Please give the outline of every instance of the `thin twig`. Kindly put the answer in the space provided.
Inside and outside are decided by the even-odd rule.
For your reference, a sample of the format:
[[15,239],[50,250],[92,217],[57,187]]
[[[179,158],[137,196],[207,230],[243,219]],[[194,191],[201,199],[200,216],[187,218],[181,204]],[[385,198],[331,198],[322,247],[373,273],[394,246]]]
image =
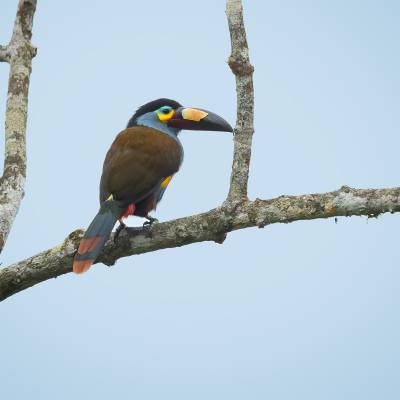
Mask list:
[[7,46],[4,46],[0,45],[0,62],[9,62],[9,55]]

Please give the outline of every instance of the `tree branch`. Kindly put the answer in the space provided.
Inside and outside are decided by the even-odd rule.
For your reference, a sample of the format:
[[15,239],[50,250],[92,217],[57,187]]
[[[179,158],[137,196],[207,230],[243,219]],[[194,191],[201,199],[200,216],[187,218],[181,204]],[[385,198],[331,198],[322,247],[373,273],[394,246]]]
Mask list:
[[[150,231],[140,228],[129,228],[121,233],[117,244],[111,239],[97,261],[112,266],[118,259],[136,254],[141,254],[167,248],[174,248],[198,242],[211,241],[222,243],[229,232],[250,227],[262,228],[270,224],[343,216],[363,215],[369,217],[375,217],[384,212],[400,212],[400,188],[384,189],[353,189],[344,185],[340,190],[326,193],[295,196],[283,196],[273,199],[240,202],[233,213],[230,207],[222,206],[204,213],[154,225]],[[76,230],[69,235],[62,244],[46,251],[10,266],[0,271],[0,300],[43,281],[71,272],[73,256],[83,234],[83,230]]]
[[0,47],[0,60],[10,62],[10,67],[5,122],[5,154],[3,174],[0,180],[0,253],[4,247],[24,194],[26,171],[26,130],[29,82],[31,70],[31,61],[37,50],[31,45],[32,27],[33,18],[36,7],[36,0],[20,0],[18,6],[13,32],[10,43],[5,47]]
[[234,152],[231,176],[230,188],[227,200],[229,202],[235,202],[247,200],[247,189],[251,154],[252,138],[254,130],[253,124],[254,116],[254,98],[253,81],[252,77],[254,69],[249,60],[249,53],[244,23],[241,0],[227,0],[226,10],[231,40],[231,55],[229,58],[228,63],[236,79],[237,103],[237,117],[234,140]]

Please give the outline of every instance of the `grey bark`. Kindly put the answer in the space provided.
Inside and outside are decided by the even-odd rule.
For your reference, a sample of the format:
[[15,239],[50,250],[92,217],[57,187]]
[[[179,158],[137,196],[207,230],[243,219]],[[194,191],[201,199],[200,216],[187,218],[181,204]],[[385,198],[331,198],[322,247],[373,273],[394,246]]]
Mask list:
[[[249,201],[247,194],[247,185],[249,170],[253,129],[254,102],[252,76],[253,70],[249,60],[247,43],[240,0],[228,0],[226,9],[231,37],[232,53],[228,62],[236,78],[237,100],[237,119],[234,140],[234,155],[229,193],[227,199],[221,206],[204,213],[154,225],[150,231],[139,228],[129,228],[121,233],[117,244],[111,239],[96,262],[112,265],[120,258],[167,248],[173,248],[204,241],[223,242],[229,232],[250,227],[263,227],[277,223],[288,223],[300,220],[306,220],[344,216],[363,215],[369,217],[376,217],[383,213],[400,212],[400,188],[380,189],[355,189],[345,186],[334,192],[293,196],[282,196],[274,199]],[[75,230],[60,245],[0,270],[0,301],[16,293],[43,281],[71,272],[73,257],[83,233],[83,230]]]
[[24,195],[24,191],[26,172],[26,128],[28,104],[28,93],[31,70],[31,60],[36,55],[36,50],[31,43],[33,17],[36,7],[36,0],[20,0],[18,6],[12,37],[8,46],[0,46],[0,61],[8,62],[10,66],[5,121],[5,153],[3,174],[0,180],[0,252],[2,251]]

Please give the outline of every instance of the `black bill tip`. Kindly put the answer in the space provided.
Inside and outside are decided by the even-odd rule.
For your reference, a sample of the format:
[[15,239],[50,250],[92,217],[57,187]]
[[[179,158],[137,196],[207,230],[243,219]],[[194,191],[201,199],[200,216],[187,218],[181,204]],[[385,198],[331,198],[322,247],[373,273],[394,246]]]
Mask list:
[[224,119],[218,115],[212,112],[205,110],[201,109],[189,108],[182,107],[177,109],[171,119],[169,120],[168,125],[179,129],[193,130],[212,131],[216,131],[233,132],[232,126]]

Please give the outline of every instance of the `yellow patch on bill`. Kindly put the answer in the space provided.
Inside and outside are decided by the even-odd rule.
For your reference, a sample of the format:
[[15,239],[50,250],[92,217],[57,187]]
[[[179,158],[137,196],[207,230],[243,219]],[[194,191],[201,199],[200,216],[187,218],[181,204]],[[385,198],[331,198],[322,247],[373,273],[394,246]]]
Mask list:
[[162,181],[161,186],[162,188],[166,188],[170,182],[172,178],[172,174],[171,176],[169,176]]
[[198,122],[199,121],[207,116],[209,114],[206,112],[201,110],[190,108],[186,108],[182,110],[182,115],[185,120],[189,120]]

